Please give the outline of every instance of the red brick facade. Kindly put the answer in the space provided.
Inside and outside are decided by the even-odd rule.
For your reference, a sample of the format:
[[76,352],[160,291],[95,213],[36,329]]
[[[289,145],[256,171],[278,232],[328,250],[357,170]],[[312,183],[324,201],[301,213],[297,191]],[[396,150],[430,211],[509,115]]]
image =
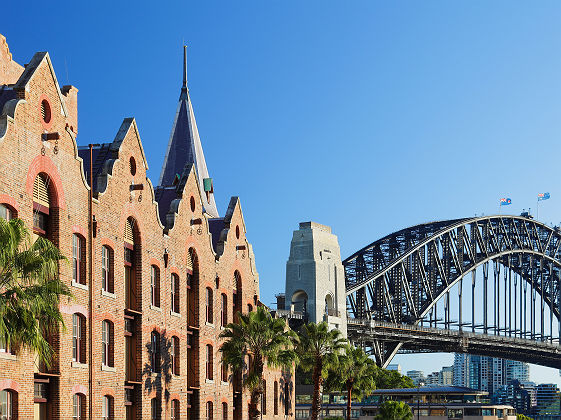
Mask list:
[[[9,389],[13,402],[13,419],[73,419],[73,403],[80,403],[80,418],[103,419],[104,399],[109,402],[111,419],[152,419],[152,404],[157,408],[156,419],[205,419],[212,402],[212,420],[247,420],[249,397],[248,392],[239,393],[239,384],[234,381],[223,382],[219,352],[223,298],[227,308],[227,323],[233,320],[235,310],[248,311],[259,303],[259,282],[251,246],[246,239],[244,221],[239,200],[233,197],[218,231],[210,229],[210,221],[202,210],[198,184],[193,167],[182,175],[181,187],[164,218],[151,181],[146,176],[147,162],[134,119],[125,119],[113,142],[107,145],[107,153],[92,193],[91,212],[95,222],[90,225],[90,187],[88,170],[96,164],[88,162],[90,151],[77,148],[77,89],[71,86],[59,87],[48,53],[36,53],[25,68],[13,62],[4,37],[0,37],[0,202],[30,227],[34,226],[34,184],[38,175],[47,180],[49,200],[46,234],[64,253],[71,263],[61,265],[60,276],[71,288],[74,298],[60,303],[66,327],[50,339],[57,353],[50,369],[35,364],[33,355],[21,349],[15,354],[0,352],[0,391]],[[278,370],[267,370],[266,418],[293,418],[294,407],[293,383]],[[73,254],[78,256],[77,281],[73,281]],[[126,239],[127,227],[132,227],[133,241]],[[73,322],[79,318],[85,325],[73,329]],[[209,293],[212,297],[212,310],[206,307]],[[172,289],[177,311],[172,313]],[[152,292],[159,293],[159,302],[152,300]],[[212,361],[207,360],[207,350],[212,350]],[[159,285],[151,273],[159,273]]]

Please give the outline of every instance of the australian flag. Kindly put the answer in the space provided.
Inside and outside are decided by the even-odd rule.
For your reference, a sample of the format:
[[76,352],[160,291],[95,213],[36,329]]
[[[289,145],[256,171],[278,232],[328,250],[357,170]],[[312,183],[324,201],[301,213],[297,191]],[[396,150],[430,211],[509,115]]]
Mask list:
[[541,201],[546,200],[550,198],[550,193],[548,192],[544,193],[539,193],[538,196],[538,201]]
[[502,206],[506,205],[510,205],[512,202],[510,198],[501,198],[500,201],[500,205]]

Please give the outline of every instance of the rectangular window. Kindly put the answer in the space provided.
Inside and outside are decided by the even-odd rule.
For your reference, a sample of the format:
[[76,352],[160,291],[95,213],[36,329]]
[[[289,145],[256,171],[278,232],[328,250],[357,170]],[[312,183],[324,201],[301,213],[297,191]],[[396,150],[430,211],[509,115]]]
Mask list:
[[158,267],[152,265],[151,270],[151,302],[152,306],[156,307],[160,307],[160,275]]
[[113,281],[113,253],[111,249],[106,246],[102,246],[102,262],[101,266],[102,272],[102,290],[106,292],[112,293],[114,292]]
[[212,324],[213,322],[213,292],[211,288],[207,286],[206,293],[206,322]]
[[213,348],[211,345],[207,345],[206,364],[206,379],[211,380],[213,380]]
[[275,416],[278,415],[278,383],[276,380],[274,383],[274,401],[273,399],[274,407],[274,414]]
[[222,294],[222,298],[221,317],[221,326],[225,328],[228,323],[228,307],[227,296],[226,294]]
[[83,320],[81,316],[77,314],[73,314],[73,324],[72,328],[73,338],[73,361],[84,363],[84,353],[83,348],[85,347],[83,341],[83,335],[84,324]]
[[171,311],[177,313],[181,312],[180,311],[179,304],[180,299],[179,298],[179,278],[176,274],[172,274],[171,277]]
[[73,238],[73,247],[72,245],[73,253],[73,280],[75,283],[86,284],[85,267],[85,262],[84,258],[85,254],[84,243],[83,239],[74,233]]

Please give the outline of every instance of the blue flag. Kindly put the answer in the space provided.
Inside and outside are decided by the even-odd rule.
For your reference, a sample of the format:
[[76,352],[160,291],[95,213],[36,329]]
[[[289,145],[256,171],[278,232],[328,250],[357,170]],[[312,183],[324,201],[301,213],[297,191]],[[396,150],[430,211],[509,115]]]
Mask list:
[[500,201],[500,205],[502,206],[506,205],[510,205],[512,202],[510,198],[501,198]]
[[546,200],[550,198],[550,193],[548,192],[544,193],[539,193],[538,196],[538,201],[541,201]]

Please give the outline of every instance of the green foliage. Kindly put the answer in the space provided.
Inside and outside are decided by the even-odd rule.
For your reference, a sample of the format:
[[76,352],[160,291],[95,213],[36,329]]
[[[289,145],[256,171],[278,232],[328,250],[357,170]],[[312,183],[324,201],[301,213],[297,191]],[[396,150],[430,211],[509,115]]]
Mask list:
[[413,415],[411,409],[407,404],[401,401],[386,401],[380,405],[378,413],[374,420],[413,420]]
[[335,329],[330,330],[326,322],[316,324],[312,323],[304,324],[299,332],[299,342],[296,349],[299,359],[299,367],[305,372],[311,372],[317,367],[321,367],[321,376],[322,380],[327,378],[329,371],[337,367],[339,353],[343,351],[346,341],[342,336],[340,331]]
[[345,345],[343,353],[339,355],[336,368],[330,371],[325,385],[326,390],[351,392],[352,399],[360,402],[362,399],[376,389],[376,380],[379,369],[373,360],[360,348],[355,348],[348,344]]
[[[287,327],[284,318],[272,318],[271,314],[261,306],[255,311],[245,314],[238,313],[239,323],[229,323],[219,337],[226,339],[220,348],[224,363],[235,373],[240,373],[247,369],[247,374],[244,379],[244,386],[251,391],[261,388],[263,377],[264,362],[273,367],[280,367],[291,368],[295,358],[293,345],[295,338],[295,333]],[[252,356],[253,362],[249,367],[247,364],[248,356]]]
[[0,337],[4,338],[8,345],[14,348],[22,346],[38,354],[40,360],[49,366],[53,355],[53,350],[46,338],[64,324],[59,308],[59,300],[61,296],[71,296],[70,290],[58,277],[59,262],[66,260],[58,248],[49,241],[40,237],[32,244],[29,233],[22,220],[14,218],[8,222],[0,218]]
[[533,419],[529,417],[522,414],[517,414],[517,420],[533,420]]
[[320,398],[320,392],[324,379],[328,378],[328,373],[337,367],[339,361],[338,357],[343,350],[347,341],[342,337],[341,332],[335,329],[330,330],[326,321],[318,324],[312,323],[304,324],[299,333],[299,341],[296,348],[300,363],[299,366],[304,372],[312,372],[313,393],[311,415],[311,420],[317,420],[319,416]]
[[378,374],[376,378],[376,388],[379,389],[409,388],[414,388],[415,386],[411,378],[407,377],[409,376],[402,375],[398,372],[393,370],[378,369]]

